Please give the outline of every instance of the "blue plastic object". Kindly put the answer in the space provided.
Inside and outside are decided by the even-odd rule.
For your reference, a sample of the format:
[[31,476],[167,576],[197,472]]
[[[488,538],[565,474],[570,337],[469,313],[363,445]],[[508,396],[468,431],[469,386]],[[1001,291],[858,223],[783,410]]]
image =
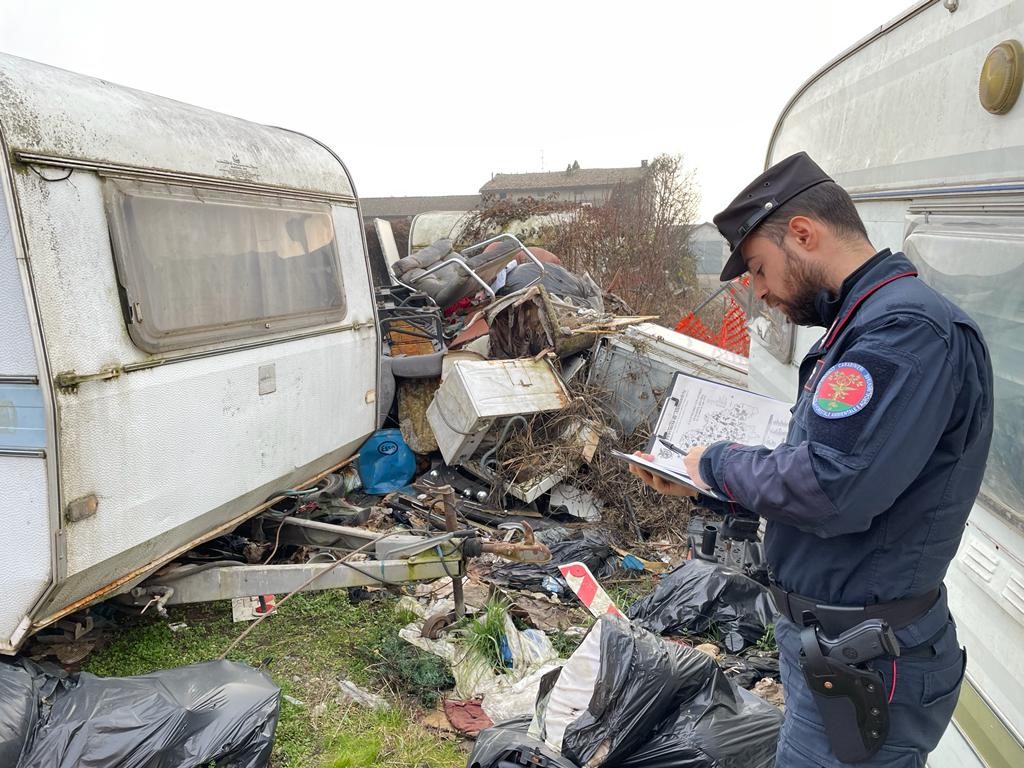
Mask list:
[[368,494],[386,494],[400,489],[409,484],[415,472],[415,456],[403,439],[399,429],[392,428],[377,431],[361,446],[358,452],[357,466],[364,490]]
[[500,644],[500,650],[502,662],[505,666],[510,668],[514,665],[514,660],[509,642],[507,636],[503,635],[502,634]]
[[633,571],[644,571],[645,567],[642,561],[632,554],[627,554],[622,560],[622,564],[625,569]]

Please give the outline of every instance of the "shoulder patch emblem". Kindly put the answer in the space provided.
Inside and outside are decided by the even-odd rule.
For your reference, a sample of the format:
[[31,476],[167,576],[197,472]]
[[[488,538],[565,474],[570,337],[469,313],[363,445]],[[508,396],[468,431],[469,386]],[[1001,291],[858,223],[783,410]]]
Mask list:
[[849,362],[840,362],[826,371],[814,393],[812,403],[813,410],[820,416],[829,419],[837,419],[851,416],[862,410],[872,398],[874,386],[871,374],[860,364]]

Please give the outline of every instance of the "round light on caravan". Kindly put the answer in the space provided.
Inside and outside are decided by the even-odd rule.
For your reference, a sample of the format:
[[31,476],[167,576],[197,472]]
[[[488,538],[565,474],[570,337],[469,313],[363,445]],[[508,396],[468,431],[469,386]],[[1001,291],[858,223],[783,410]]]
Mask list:
[[1007,40],[1000,43],[991,50],[986,58],[981,72],[979,84],[979,97],[984,108],[992,114],[1005,114],[1013,107],[1019,96],[1024,75],[1024,48],[1018,40]]

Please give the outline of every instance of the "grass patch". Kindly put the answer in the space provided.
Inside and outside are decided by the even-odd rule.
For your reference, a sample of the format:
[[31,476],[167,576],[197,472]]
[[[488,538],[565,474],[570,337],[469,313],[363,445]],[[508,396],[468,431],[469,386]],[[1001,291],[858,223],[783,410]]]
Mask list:
[[763,635],[758,641],[756,645],[758,651],[773,653],[778,653],[779,649],[775,637],[775,624],[768,624]]
[[[406,742],[414,747],[410,754],[435,755],[419,760],[435,768],[464,767],[466,758],[453,741],[423,729],[408,716],[410,704],[433,705],[444,690],[454,685],[443,661],[397,638],[397,631],[405,623],[393,597],[385,595],[353,605],[344,589],[298,594],[252,632],[228,657],[264,669],[284,693],[302,702],[301,706],[282,700],[271,765],[275,768],[309,768],[321,765],[406,765],[401,755],[394,756]],[[84,661],[83,670],[102,676],[129,676],[215,659],[248,625],[232,622],[229,602],[170,607],[168,622],[148,616],[126,618],[107,644]],[[371,691],[382,693],[399,708],[393,713],[366,712],[339,701],[338,679],[347,678]],[[368,762],[339,762],[346,752],[362,760],[362,753],[348,747],[345,739],[374,746],[370,735],[379,738],[378,757]],[[188,628],[172,633],[168,623],[186,621]],[[398,729],[392,734],[384,734],[387,725]]]
[[340,712],[337,719],[337,730],[328,747],[328,756],[322,764],[327,768],[429,768],[442,768],[446,766],[465,766],[466,756],[456,744],[432,734],[412,721],[408,712],[399,708],[375,712],[353,708]]
[[507,669],[502,650],[503,645],[506,641],[506,619],[508,615],[508,604],[500,599],[490,599],[480,614],[469,621],[466,627],[465,641],[469,651],[488,661],[497,672]]
[[607,581],[604,585],[609,596],[618,607],[624,612],[634,603],[652,593],[657,583],[657,575],[647,572],[643,572],[631,577],[625,577]]
[[558,654],[559,658],[567,659],[572,655],[582,642],[583,636],[572,635],[559,631],[548,634],[548,637],[553,647]]

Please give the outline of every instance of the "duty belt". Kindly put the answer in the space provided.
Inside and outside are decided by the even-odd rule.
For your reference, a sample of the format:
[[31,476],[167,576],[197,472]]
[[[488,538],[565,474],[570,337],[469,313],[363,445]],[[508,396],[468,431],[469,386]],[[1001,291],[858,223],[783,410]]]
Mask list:
[[816,621],[827,634],[837,635],[869,619],[883,619],[895,630],[913,623],[932,607],[940,595],[940,589],[936,588],[922,595],[881,603],[858,606],[824,604],[817,600],[786,591],[773,582],[769,589],[781,614],[799,626],[805,626]]

